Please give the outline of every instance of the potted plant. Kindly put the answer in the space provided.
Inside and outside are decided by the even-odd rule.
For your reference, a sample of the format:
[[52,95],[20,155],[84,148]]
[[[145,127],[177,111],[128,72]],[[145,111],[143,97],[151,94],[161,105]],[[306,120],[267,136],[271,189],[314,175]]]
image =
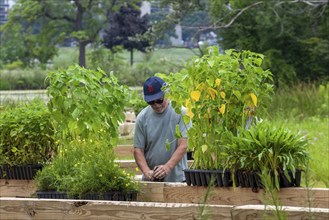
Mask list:
[[[53,121],[56,135],[59,140],[59,153],[51,164],[47,165],[44,170],[39,173],[36,178],[38,190],[54,190],[59,191],[70,197],[75,196],[79,198],[84,198],[91,193],[99,196],[103,199],[105,191],[120,190],[124,192],[134,188],[134,181],[119,168],[114,163],[114,156],[113,147],[117,145],[119,135],[118,132],[119,123],[125,119],[124,109],[128,88],[118,84],[117,79],[111,75],[107,76],[105,72],[100,69],[96,70],[90,70],[77,66],[72,66],[65,70],[61,70],[57,72],[49,73],[48,78],[50,82],[47,91],[50,98],[48,105]],[[93,195],[92,198],[98,197]]]
[[9,108],[4,111],[0,114],[0,178],[9,179],[32,179],[38,170],[42,168],[44,164],[51,159],[52,155],[56,152],[57,148],[54,137],[54,131],[50,119],[50,114],[44,103],[37,99],[32,102],[21,104],[15,107]]
[[[186,174],[187,184],[198,185],[208,185],[210,177],[214,172],[219,173],[216,178],[215,185],[226,186],[231,185],[230,176],[230,171],[223,171],[223,161],[226,155],[224,145],[228,142],[231,135],[235,136],[240,128],[246,128],[252,119],[252,118],[260,114],[266,105],[266,101],[270,96],[273,90],[271,82],[272,80],[272,75],[270,71],[261,69],[261,64],[265,56],[248,51],[227,50],[224,54],[220,54],[218,47],[209,47],[206,54],[201,57],[195,57],[187,63],[186,68],[179,72],[168,74],[157,74],[168,83],[168,91],[167,95],[176,111],[179,112],[181,106],[186,106],[186,114],[183,118],[187,124],[191,119],[193,123],[192,128],[188,130],[189,149],[193,151],[194,157],[193,169],[186,170]],[[194,170],[207,170],[206,174],[201,174],[202,179],[193,184],[189,182],[190,178],[193,182],[196,176]],[[221,176],[226,177],[221,180]]]
[[118,164],[114,162],[115,157],[111,147],[107,145],[105,141],[94,141],[93,139],[85,140],[78,139],[70,142],[70,145],[63,150],[60,150],[59,154],[55,157],[51,164],[47,165],[43,170],[37,173],[35,180],[37,187],[37,193],[38,198],[55,198],[64,199],[68,198],[81,199],[90,199],[95,200],[99,199],[110,200],[131,201],[137,199],[138,186],[137,182],[132,180],[133,175],[120,168]]
[[228,155],[227,157],[226,166],[235,172],[235,180],[237,186],[246,187],[251,187],[256,191],[260,188],[262,188],[261,173],[265,170],[267,174],[272,176],[272,181],[273,185],[277,190],[281,187],[285,187],[300,186],[301,175],[301,171],[305,169],[309,160],[309,156],[308,149],[310,145],[309,141],[305,136],[298,132],[293,132],[282,126],[276,127],[266,121],[262,121],[253,125],[247,130],[241,130],[237,136],[232,138],[232,142],[227,145],[226,151]]

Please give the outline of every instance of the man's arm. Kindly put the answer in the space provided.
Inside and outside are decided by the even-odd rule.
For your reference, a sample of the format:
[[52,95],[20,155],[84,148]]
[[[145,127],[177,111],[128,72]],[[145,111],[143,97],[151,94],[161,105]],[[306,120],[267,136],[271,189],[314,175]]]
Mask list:
[[179,163],[186,153],[187,147],[187,138],[182,138],[178,139],[178,145],[176,150],[170,159],[166,164],[158,166],[158,170],[157,168],[155,172],[154,170],[153,176],[154,178],[161,179],[168,175],[171,170]]
[[153,181],[154,179],[153,174],[153,170],[151,170],[147,164],[144,153],[144,150],[140,148],[135,147],[134,150],[134,156],[136,163],[137,164],[139,168],[142,172],[147,180]]

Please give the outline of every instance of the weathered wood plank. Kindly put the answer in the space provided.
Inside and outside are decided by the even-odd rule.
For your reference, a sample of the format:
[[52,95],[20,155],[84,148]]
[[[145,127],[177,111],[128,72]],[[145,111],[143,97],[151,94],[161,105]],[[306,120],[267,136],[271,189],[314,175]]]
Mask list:
[[[238,206],[233,208],[231,214],[232,212],[232,220],[244,220],[251,219],[255,220],[272,219],[279,219],[274,206],[266,206],[266,211],[264,205],[248,205],[244,206]],[[284,206],[279,208],[281,215],[285,217],[285,219],[294,220],[306,219],[329,220],[329,209],[316,208],[312,208],[292,207]]]
[[35,182],[32,180],[10,180],[0,179],[0,197],[31,197],[32,194],[35,193],[36,189]]
[[151,203],[143,202],[119,202],[115,201],[71,200],[38,199],[10,198],[0,198],[0,214],[1,220],[14,219],[40,219],[44,220],[51,219],[64,219],[68,220],[73,219],[107,219],[116,220],[127,219],[131,220],[150,219],[178,219],[182,220],[201,219],[201,214],[209,219],[231,219],[231,210],[234,206],[224,206],[206,205],[203,213],[202,210],[202,205],[192,204]]
[[153,202],[164,202],[164,189],[165,183],[163,182],[157,182],[151,183],[153,182],[140,181],[139,188],[140,186],[140,192],[137,199],[138,201]]
[[[202,187],[188,186],[184,183],[172,183],[154,182],[140,181],[140,187],[141,191],[138,197],[138,201],[177,203],[203,203],[206,195],[207,187]],[[329,208],[329,189],[325,188],[315,188],[311,189],[290,187],[292,188],[282,188],[278,194],[282,205],[289,206],[323,208]],[[210,190],[210,193],[207,199],[207,204],[220,205],[255,205],[264,204],[263,190],[261,190],[257,193],[252,192],[250,188],[233,188],[217,187]],[[6,180],[0,179],[0,197],[30,197],[35,192],[36,188],[34,181],[22,180]]]
[[[282,205],[287,206],[307,207],[322,208],[329,208],[329,189],[325,188],[317,188],[309,189],[297,187],[291,187],[289,188],[282,188],[278,193]],[[210,193],[207,199],[207,204],[226,205],[252,205],[265,204],[263,196],[264,190],[261,190],[257,193],[252,192],[251,188],[215,187],[210,190]],[[166,183],[164,187],[164,202],[183,203],[202,203],[205,198],[207,187],[190,186],[186,186],[186,184]]]

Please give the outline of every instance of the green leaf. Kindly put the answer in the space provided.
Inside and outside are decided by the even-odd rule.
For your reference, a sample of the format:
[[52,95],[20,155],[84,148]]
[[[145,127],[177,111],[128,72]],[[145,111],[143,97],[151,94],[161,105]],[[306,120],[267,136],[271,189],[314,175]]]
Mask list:
[[170,143],[168,139],[166,139],[166,151],[169,151],[170,149]]
[[201,148],[203,153],[205,153],[207,151],[208,147],[207,145],[202,145]]
[[175,131],[175,138],[180,139],[178,138],[182,138],[182,133],[181,135],[180,129],[178,124],[176,124]]

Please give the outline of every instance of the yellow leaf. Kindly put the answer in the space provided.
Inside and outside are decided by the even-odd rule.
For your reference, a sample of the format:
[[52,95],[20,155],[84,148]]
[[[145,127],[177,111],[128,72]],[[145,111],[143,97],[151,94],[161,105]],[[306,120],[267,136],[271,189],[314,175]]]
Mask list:
[[257,106],[257,98],[255,94],[254,93],[250,93],[251,98],[254,105],[255,106]]
[[206,146],[208,145],[202,145],[201,148],[203,153],[205,153],[206,152],[208,147]]
[[226,105],[224,104],[222,104],[219,110],[223,115],[225,112]]
[[190,118],[192,119],[194,116],[194,114],[189,107],[188,109],[187,107],[186,111],[186,115]]
[[220,86],[221,80],[222,79],[217,78],[215,81],[216,86]]
[[224,100],[226,96],[225,92],[221,91],[223,92],[220,92],[220,95]]
[[201,83],[196,86],[196,89],[201,90],[201,91],[204,90],[205,86],[206,87],[204,83],[203,82]]
[[216,90],[212,88],[208,88],[208,92],[211,96],[212,100],[214,100],[216,98],[217,92]]
[[191,106],[190,101],[190,99],[186,99],[185,102],[185,107],[189,108]]
[[190,95],[191,95],[191,97],[194,101],[198,101],[200,97],[200,95],[201,95],[199,91],[192,91]]

